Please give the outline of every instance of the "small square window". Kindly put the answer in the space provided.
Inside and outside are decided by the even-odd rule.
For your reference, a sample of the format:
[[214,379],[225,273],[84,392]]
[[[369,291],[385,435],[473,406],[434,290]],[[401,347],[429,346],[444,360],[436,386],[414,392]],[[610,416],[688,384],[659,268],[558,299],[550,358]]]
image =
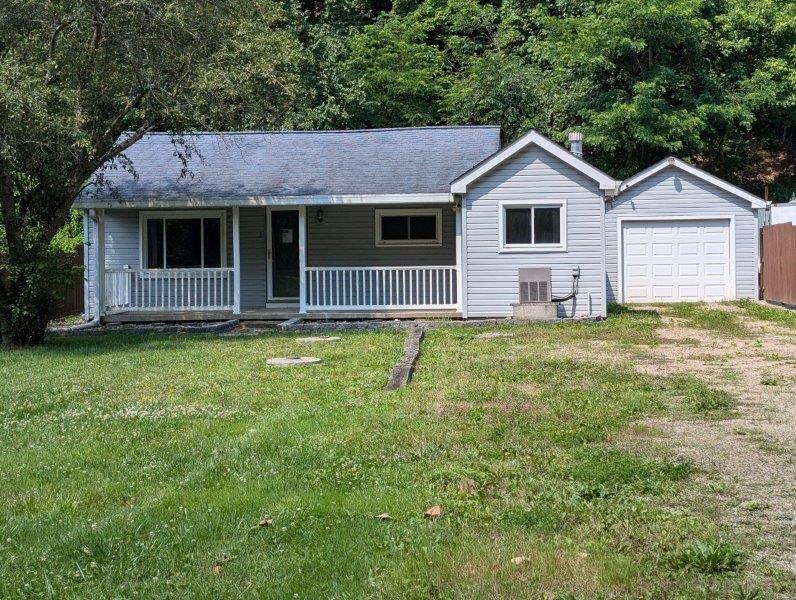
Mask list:
[[500,205],[502,223],[501,240],[501,249],[508,251],[538,251],[565,250],[565,203],[537,204],[531,203],[527,204],[507,202]]

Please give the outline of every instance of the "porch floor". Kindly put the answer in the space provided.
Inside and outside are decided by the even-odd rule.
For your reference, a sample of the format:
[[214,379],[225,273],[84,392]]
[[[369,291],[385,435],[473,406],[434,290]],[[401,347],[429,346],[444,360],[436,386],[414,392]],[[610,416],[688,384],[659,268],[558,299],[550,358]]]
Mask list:
[[[264,308],[244,310],[236,317],[232,311],[140,311],[118,312],[104,316],[103,321],[110,323],[139,322],[209,321],[227,320],[237,318],[242,321],[280,321],[299,316],[297,310],[290,308]],[[309,311],[301,317],[305,320],[395,319],[408,319],[461,318],[461,311],[446,309],[427,309],[425,310],[379,310],[357,311]]]

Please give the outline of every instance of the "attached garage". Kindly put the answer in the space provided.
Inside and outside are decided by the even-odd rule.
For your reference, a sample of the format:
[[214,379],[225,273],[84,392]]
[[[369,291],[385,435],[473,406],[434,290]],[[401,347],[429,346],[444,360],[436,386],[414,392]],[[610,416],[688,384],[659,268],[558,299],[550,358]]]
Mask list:
[[620,220],[622,243],[620,275],[624,301],[629,303],[642,302],[719,301],[734,298],[733,282],[734,278],[731,246],[732,237],[732,218],[703,219]]
[[616,197],[608,200],[606,207],[606,295],[610,301],[633,303],[651,302],[716,301],[758,297],[759,230],[757,212],[767,206],[763,200],[676,158],[668,158],[623,182]]

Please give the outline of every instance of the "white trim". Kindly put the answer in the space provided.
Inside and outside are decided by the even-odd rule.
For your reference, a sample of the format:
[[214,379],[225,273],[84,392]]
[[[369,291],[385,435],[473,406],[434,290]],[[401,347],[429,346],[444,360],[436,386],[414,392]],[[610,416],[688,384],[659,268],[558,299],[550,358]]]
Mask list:
[[239,316],[241,305],[241,258],[240,235],[240,211],[239,207],[232,207],[233,235],[233,278],[233,313]]
[[[146,235],[147,229],[145,221],[149,219],[167,219],[220,218],[220,225],[221,263],[219,268],[227,268],[227,244],[226,211],[222,210],[212,211],[193,211],[139,211],[139,266],[143,269],[147,268],[146,258],[147,240]],[[200,268],[204,268],[204,238],[202,235],[202,255]],[[166,263],[166,240],[164,234],[164,268],[170,268]]]
[[[608,304],[607,295],[608,277],[607,270],[606,243],[607,239],[606,222],[606,202],[600,202],[601,213],[600,218],[601,227],[600,228],[601,246],[602,291],[601,313],[603,317],[608,317]],[[589,294],[590,310],[591,315],[591,294]]]
[[[380,247],[437,247],[442,246],[442,208],[401,208],[399,209],[377,209],[374,211],[375,227],[375,246]],[[430,215],[435,216],[436,222],[436,235],[435,239],[411,240],[383,240],[381,220],[382,216],[428,216]]]
[[678,221],[700,221],[704,220],[729,221],[729,238],[730,296],[727,300],[736,300],[736,286],[735,219],[735,214],[723,214],[717,215],[711,214],[709,215],[672,216],[627,216],[617,217],[617,276],[618,302],[624,303],[624,268],[623,245],[623,223],[628,222],[655,222]]
[[[299,307],[301,298],[299,297],[277,297],[273,295],[273,250],[272,227],[272,220],[271,216],[273,211],[291,212],[297,212],[299,217],[299,227],[301,227],[301,207],[266,207],[266,215],[267,273],[267,295],[266,302],[272,302],[285,303],[285,307],[289,304]],[[301,264],[301,245],[299,240],[299,259]],[[296,233],[300,236],[300,231]],[[305,211],[307,207],[303,207]]]
[[466,193],[469,185],[489,172],[533,143],[541,148],[598,183],[601,190],[615,190],[620,183],[582,159],[575,156],[570,152],[536,131],[532,130],[508,146],[457,179],[451,185],[451,193],[460,194]]
[[[567,217],[567,199],[547,201],[543,200],[517,200],[503,200],[498,202],[499,253],[529,253],[552,252],[567,252],[567,234],[568,230]],[[506,208],[560,208],[560,243],[556,244],[506,244],[505,239],[505,214]],[[531,229],[533,236],[533,222],[532,220]]]
[[457,307],[460,312],[463,312],[463,296],[462,291],[463,275],[462,271],[463,259],[462,253],[463,249],[462,220],[462,216],[463,208],[460,208],[455,211],[455,247],[456,265],[457,271],[456,276],[457,298]]
[[277,196],[273,195],[261,195],[230,199],[213,199],[198,197],[193,198],[189,197],[171,200],[155,198],[148,198],[124,200],[112,199],[105,201],[88,201],[75,203],[74,208],[83,209],[94,208],[219,208],[237,206],[245,207],[313,205],[318,206],[334,205],[387,204],[430,204],[449,203],[451,197],[449,192],[440,193],[385,194],[353,194]]
[[83,278],[84,282],[83,287],[83,294],[84,308],[83,312],[84,320],[88,321],[91,317],[90,294],[90,287],[91,275],[90,262],[91,242],[89,235],[90,232],[88,211],[83,211],[83,262],[84,269]]
[[463,320],[468,318],[468,281],[467,228],[467,221],[466,198],[462,196],[461,201],[461,230],[462,234],[461,239],[461,272],[460,276],[462,283],[460,294],[462,316]]
[[622,182],[619,188],[619,194],[668,167],[675,167],[751,203],[753,208],[764,208],[769,205],[766,201],[754,195],[676,157],[670,156],[639,172]]
[[102,317],[105,313],[105,230],[105,218],[104,209],[97,209],[95,217],[95,224],[94,228],[95,238],[95,272],[96,276],[95,287],[95,291],[97,310],[97,316]]
[[306,205],[299,207],[299,225],[298,229],[299,253],[299,314],[305,314],[307,309],[306,305],[307,289],[306,291],[307,277],[307,250],[306,235],[307,229],[306,222],[307,216]]

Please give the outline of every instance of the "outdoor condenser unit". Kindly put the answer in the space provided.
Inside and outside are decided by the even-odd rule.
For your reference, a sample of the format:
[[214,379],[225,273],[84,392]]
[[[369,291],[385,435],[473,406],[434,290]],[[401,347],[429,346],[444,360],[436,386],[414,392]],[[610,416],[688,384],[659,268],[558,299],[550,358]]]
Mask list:
[[552,301],[551,268],[519,268],[519,300],[521,304],[534,303],[548,303]]
[[513,305],[513,315],[515,319],[530,320],[553,320],[557,318],[557,306],[552,299],[551,268],[546,267],[540,268],[518,268],[519,292],[519,303]]

